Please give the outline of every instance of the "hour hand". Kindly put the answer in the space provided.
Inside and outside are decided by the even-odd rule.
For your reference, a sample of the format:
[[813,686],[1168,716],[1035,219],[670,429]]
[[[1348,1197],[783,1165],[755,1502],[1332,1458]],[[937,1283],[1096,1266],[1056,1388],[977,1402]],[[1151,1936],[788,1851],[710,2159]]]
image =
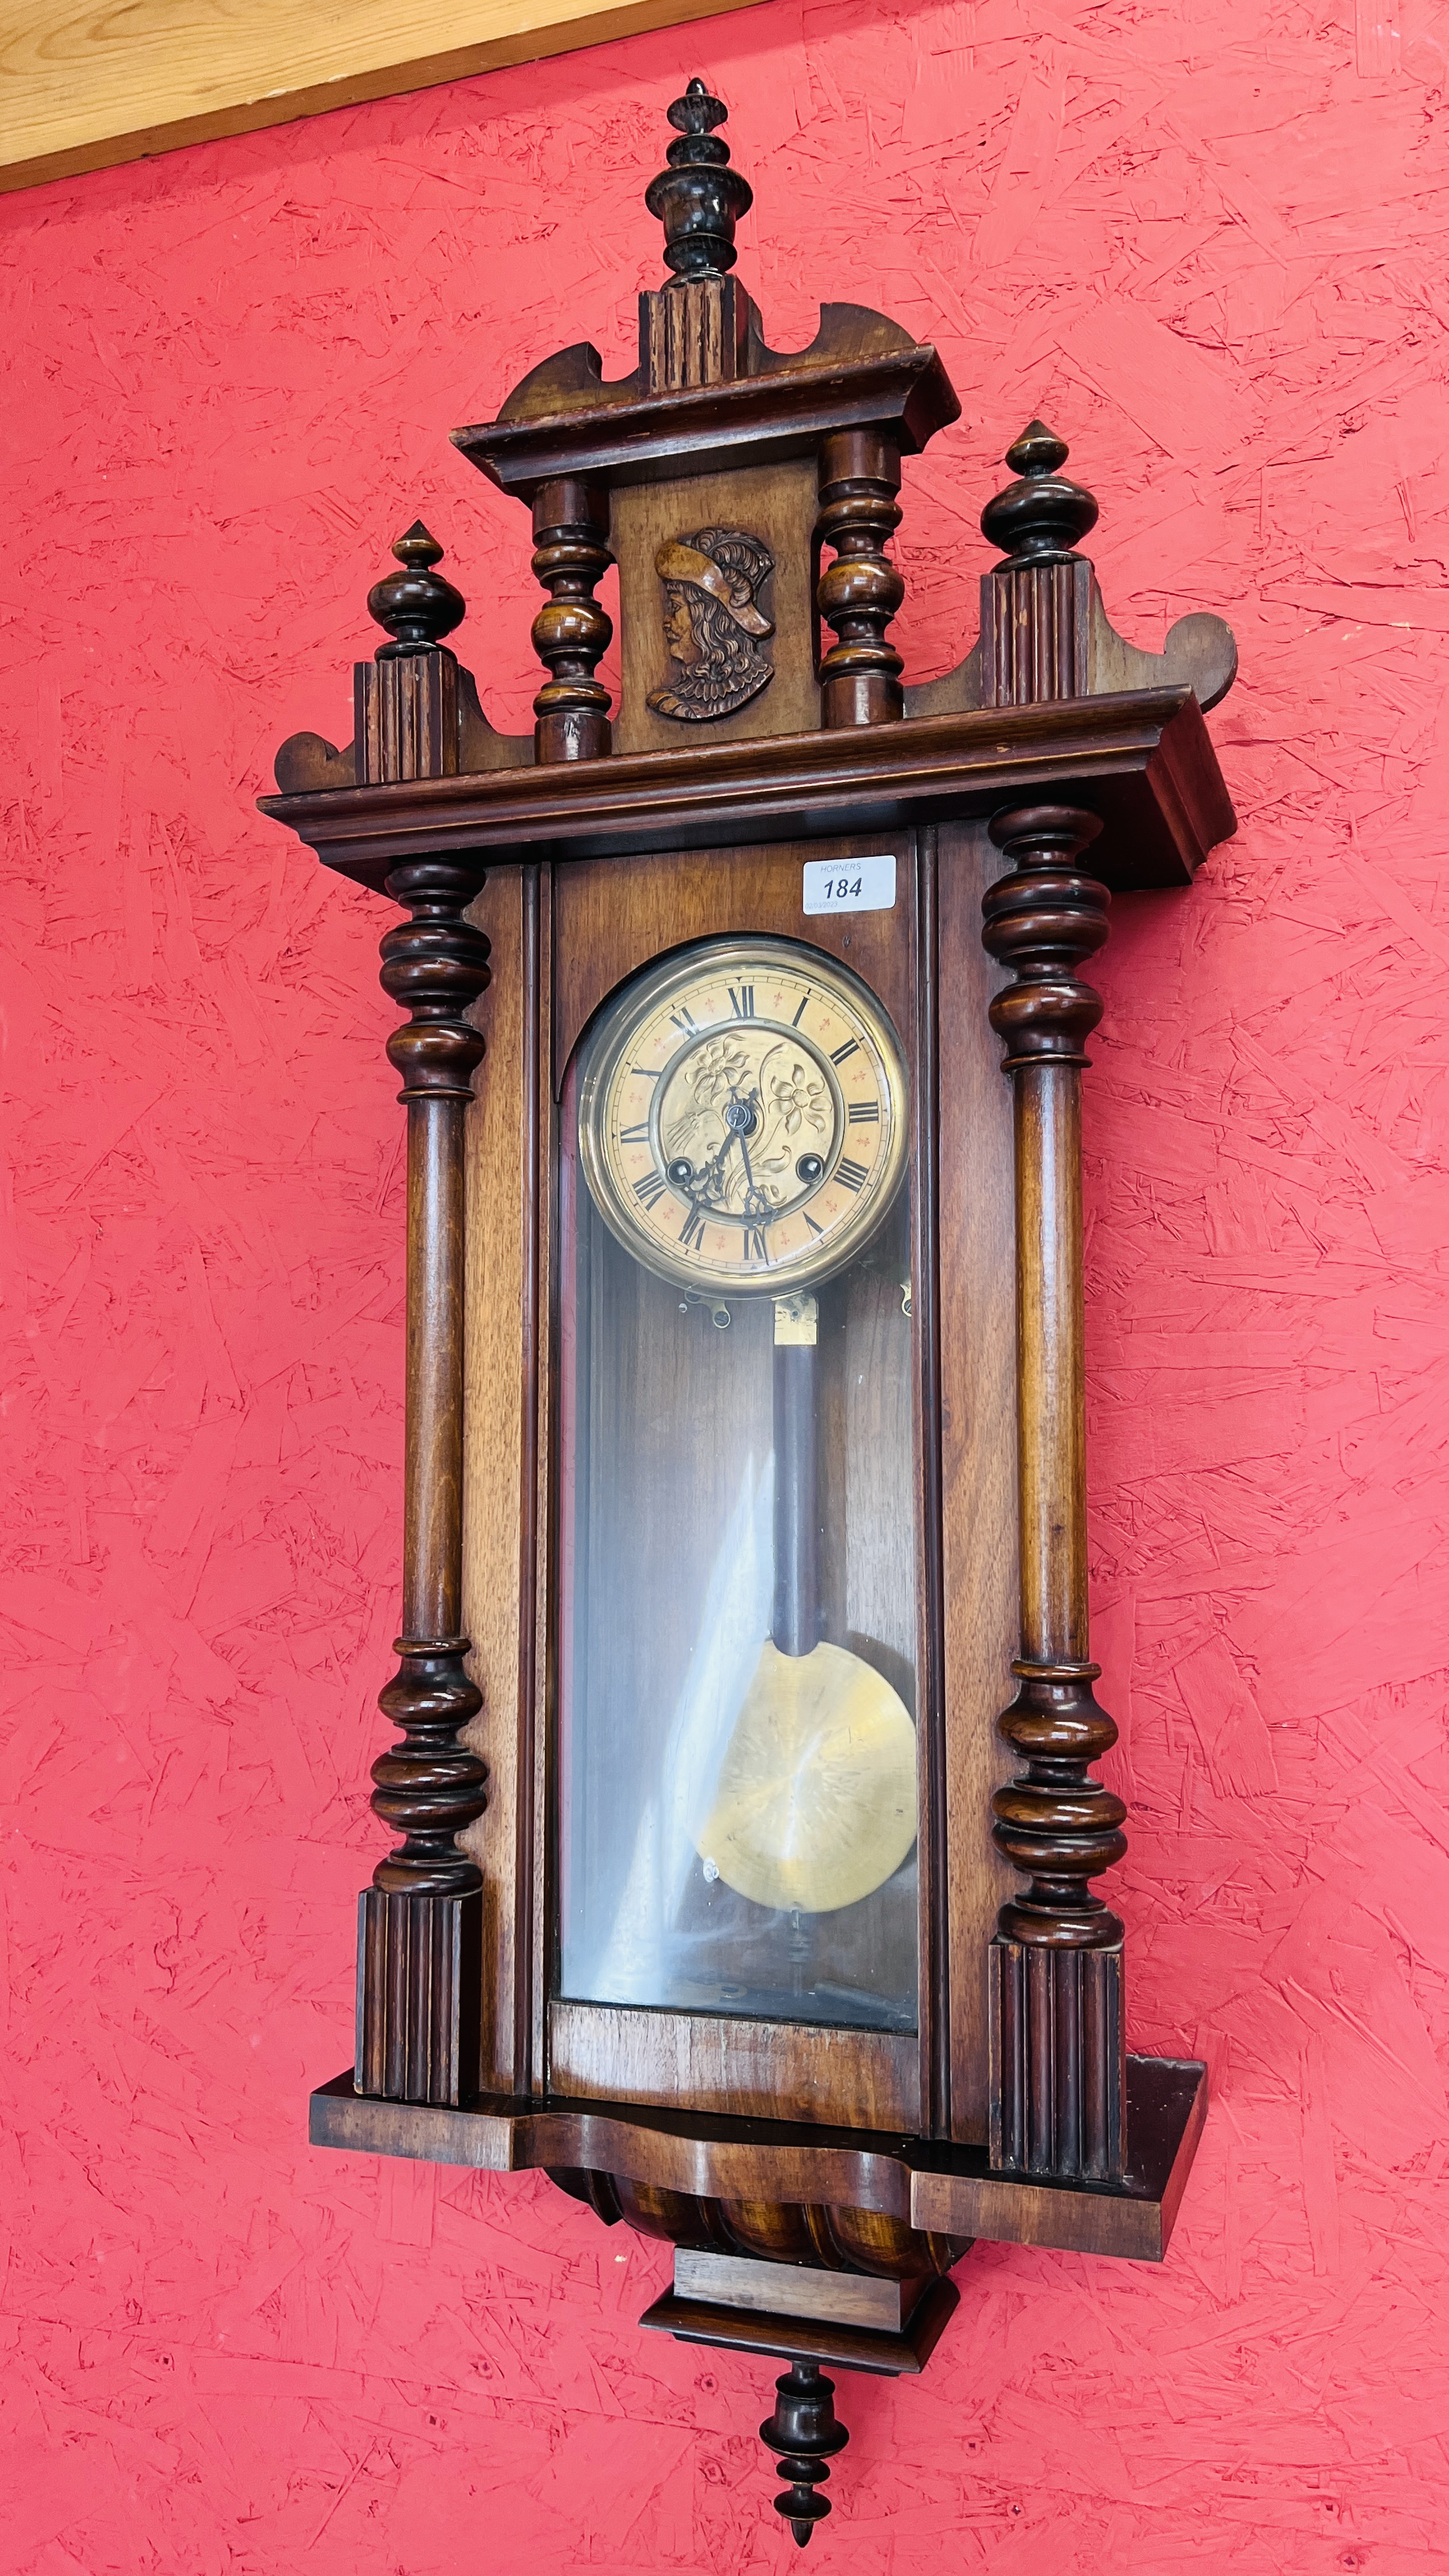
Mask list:
[[727,1132],[721,1145],[696,1176],[690,1192],[696,1203],[724,1203],[724,1166],[735,1139],[734,1132]]

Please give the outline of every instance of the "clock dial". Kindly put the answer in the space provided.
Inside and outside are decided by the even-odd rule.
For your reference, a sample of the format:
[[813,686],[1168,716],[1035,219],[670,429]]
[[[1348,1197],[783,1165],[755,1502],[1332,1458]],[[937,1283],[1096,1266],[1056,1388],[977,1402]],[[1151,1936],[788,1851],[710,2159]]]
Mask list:
[[887,1212],[904,1168],[907,1080],[898,1042],[883,1010],[857,978],[829,957],[797,943],[760,939],[704,942],[646,972],[606,1008],[587,1045],[579,1089],[579,1146],[590,1190],[606,1222],[633,1255],[656,1274],[706,1293],[789,1293],[832,1274],[860,1248]]

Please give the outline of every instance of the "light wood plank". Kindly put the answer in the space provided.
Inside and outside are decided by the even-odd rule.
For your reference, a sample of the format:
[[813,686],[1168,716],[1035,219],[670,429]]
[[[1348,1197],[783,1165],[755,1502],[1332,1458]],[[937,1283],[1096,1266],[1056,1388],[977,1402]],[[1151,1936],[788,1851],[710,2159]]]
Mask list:
[[139,0],[117,13],[92,0],[57,8],[42,0],[0,0],[0,189],[9,191],[180,147],[752,5],[758,0],[344,0],[306,10],[291,0]]

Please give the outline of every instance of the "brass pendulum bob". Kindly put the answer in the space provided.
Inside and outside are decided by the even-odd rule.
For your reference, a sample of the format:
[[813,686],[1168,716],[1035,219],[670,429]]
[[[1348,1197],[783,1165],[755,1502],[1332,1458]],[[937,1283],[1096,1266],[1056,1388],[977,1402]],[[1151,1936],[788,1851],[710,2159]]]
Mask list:
[[736,1892],[770,1909],[827,1912],[858,1902],[886,1883],[908,1854],[916,1835],[916,1734],[910,1715],[889,1682],[861,1657],[821,1639],[816,1449],[818,1307],[814,1297],[794,1296],[775,1300],[774,1399],[774,1517],[775,1589],[772,1625],[723,1758],[711,1810],[696,1838],[700,1854]]

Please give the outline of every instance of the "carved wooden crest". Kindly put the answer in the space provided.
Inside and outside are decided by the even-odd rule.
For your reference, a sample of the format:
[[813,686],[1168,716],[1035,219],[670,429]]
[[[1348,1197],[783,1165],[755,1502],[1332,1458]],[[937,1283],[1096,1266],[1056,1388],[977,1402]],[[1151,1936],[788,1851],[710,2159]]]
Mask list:
[[763,541],[736,527],[702,528],[660,547],[654,564],[664,590],[663,631],[672,666],[669,681],[648,693],[647,705],[659,715],[686,721],[709,722],[731,714],[761,693],[774,675],[763,647],[775,630],[758,601],[775,567],[775,556]]

